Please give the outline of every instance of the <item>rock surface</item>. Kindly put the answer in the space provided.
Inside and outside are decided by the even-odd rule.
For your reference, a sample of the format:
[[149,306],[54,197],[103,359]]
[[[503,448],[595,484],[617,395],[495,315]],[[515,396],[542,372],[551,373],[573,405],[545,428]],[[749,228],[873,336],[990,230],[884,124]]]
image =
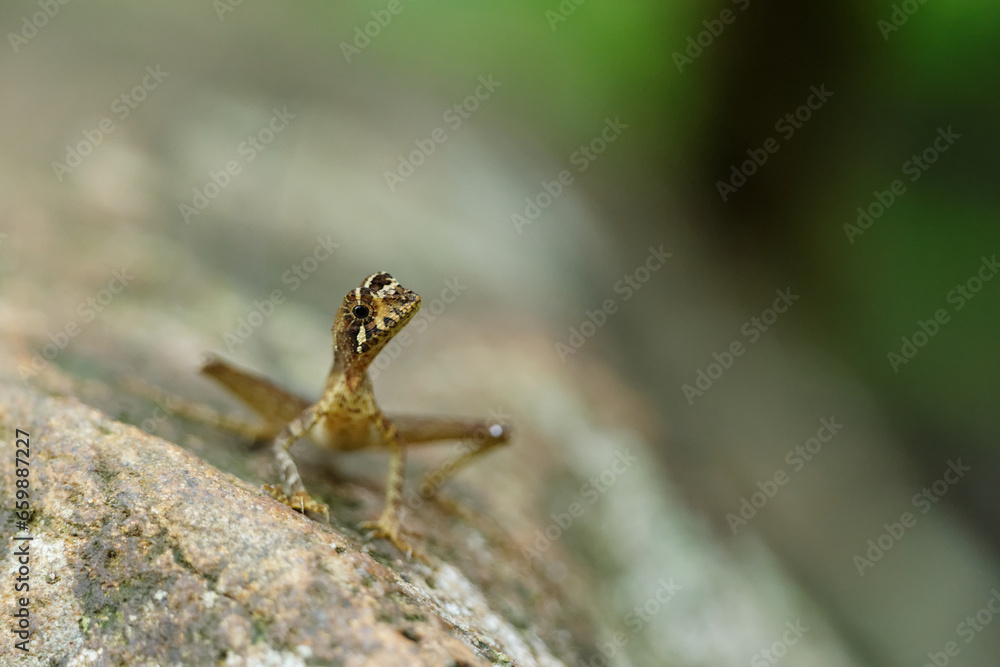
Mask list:
[[[21,382],[6,363],[0,389],[0,471],[0,496],[13,498],[15,428],[30,433],[30,501],[33,514],[26,531],[18,530],[13,513],[7,510],[3,560],[11,574],[16,536],[30,535],[30,654],[20,656],[9,637],[0,646],[0,662],[5,664],[128,665],[455,665],[575,665],[577,655],[588,653],[587,623],[564,612],[556,592],[493,526],[468,512],[457,515],[442,504],[428,503],[408,517],[429,553],[429,564],[406,558],[384,542],[368,540],[356,530],[357,523],[378,511],[381,491],[342,480],[336,484],[332,526],[314,522],[260,494],[257,487],[215,468],[188,451],[107,416],[71,397],[52,396]],[[17,608],[12,586],[3,586],[0,603],[5,610]]]

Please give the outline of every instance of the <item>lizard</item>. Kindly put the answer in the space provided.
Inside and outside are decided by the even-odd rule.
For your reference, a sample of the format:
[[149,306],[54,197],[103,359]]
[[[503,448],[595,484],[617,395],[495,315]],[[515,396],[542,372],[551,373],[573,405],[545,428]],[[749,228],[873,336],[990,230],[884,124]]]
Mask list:
[[386,272],[376,272],[345,296],[337,310],[332,328],[333,360],[322,396],[314,403],[287,391],[267,379],[238,368],[217,357],[208,357],[201,370],[258,414],[261,423],[252,424],[242,420],[215,414],[212,410],[180,401],[172,406],[174,412],[233,431],[256,442],[270,442],[280,484],[262,486],[263,490],[279,501],[312,518],[328,518],[328,506],[309,495],[288,449],[306,435],[318,445],[332,450],[347,451],[377,447],[387,448],[390,456],[384,508],[378,519],[361,524],[374,537],[387,539],[407,555],[415,552],[403,537],[400,521],[405,462],[405,447],[445,440],[480,439],[478,445],[425,478],[436,483],[427,485],[432,496],[444,480],[493,447],[509,441],[510,425],[499,421],[412,415],[386,415],[376,402],[368,367],[389,341],[413,318],[420,306],[420,296],[402,285]]

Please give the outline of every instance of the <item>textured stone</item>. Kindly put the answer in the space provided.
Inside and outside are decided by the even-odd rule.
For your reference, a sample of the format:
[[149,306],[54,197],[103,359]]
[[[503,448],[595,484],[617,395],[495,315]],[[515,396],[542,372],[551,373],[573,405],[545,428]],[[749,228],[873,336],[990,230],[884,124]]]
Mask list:
[[[554,665],[575,662],[573,644],[557,627],[566,623],[549,584],[542,582],[510,544],[498,543],[497,530],[477,527],[473,515],[457,516],[441,504],[429,503],[416,512],[431,564],[407,559],[383,542],[368,542],[351,524],[378,509],[379,493],[346,481],[339,486],[340,508],[353,507],[352,516],[327,525],[310,520],[260,493],[256,487],[210,465],[187,450],[115,420],[73,398],[49,396],[9,375],[0,384],[0,420],[2,424],[0,493],[6,502],[14,492],[14,435],[16,427],[30,432],[31,519],[27,533],[18,531],[8,510],[3,560],[11,572],[12,536],[30,534],[30,612],[33,632],[27,657],[12,648],[9,632],[0,647],[1,663],[16,664],[116,665],[440,665]],[[3,585],[0,602],[5,611],[16,607],[12,586]]]

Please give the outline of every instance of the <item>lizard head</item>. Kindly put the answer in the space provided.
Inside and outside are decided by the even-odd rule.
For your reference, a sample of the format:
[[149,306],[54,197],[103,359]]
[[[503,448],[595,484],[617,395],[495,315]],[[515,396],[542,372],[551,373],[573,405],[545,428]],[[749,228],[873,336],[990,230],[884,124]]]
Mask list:
[[346,295],[338,311],[333,328],[334,343],[337,353],[342,354],[344,362],[348,365],[364,368],[372,361],[393,336],[401,330],[418,311],[421,298],[414,292],[403,287],[387,272],[377,272],[365,279],[360,286]]

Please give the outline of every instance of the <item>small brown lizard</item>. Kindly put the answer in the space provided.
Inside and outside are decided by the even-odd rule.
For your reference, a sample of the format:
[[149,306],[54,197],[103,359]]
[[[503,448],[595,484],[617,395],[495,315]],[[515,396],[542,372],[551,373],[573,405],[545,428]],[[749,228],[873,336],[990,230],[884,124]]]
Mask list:
[[507,442],[511,431],[506,423],[471,419],[407,415],[388,416],[377,406],[367,369],[387,343],[410,321],[420,307],[420,296],[400,285],[389,273],[381,272],[373,274],[343,298],[333,325],[333,362],[322,396],[315,404],[288,392],[268,380],[239,369],[220,359],[210,358],[201,371],[218,382],[258,414],[264,424],[254,425],[227,417],[213,417],[203,408],[181,405],[173,411],[232,430],[257,441],[271,441],[281,486],[264,485],[264,489],[278,500],[310,516],[328,517],[328,507],[308,494],[288,448],[305,435],[321,446],[336,450],[354,450],[379,446],[389,449],[390,459],[384,510],[378,519],[361,525],[377,537],[387,538],[407,554],[413,551],[401,535],[400,521],[406,446],[445,440],[464,440],[478,436],[479,444],[426,479],[434,479],[432,494],[443,480],[494,446]]

